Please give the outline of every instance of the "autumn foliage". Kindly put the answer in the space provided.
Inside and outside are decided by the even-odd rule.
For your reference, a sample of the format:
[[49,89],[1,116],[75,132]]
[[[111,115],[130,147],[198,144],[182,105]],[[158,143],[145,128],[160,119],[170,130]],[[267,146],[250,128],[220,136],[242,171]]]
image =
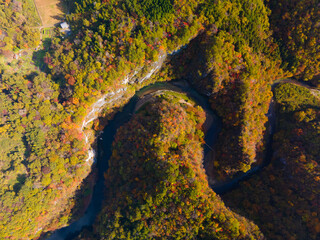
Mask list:
[[285,239],[309,239],[317,240],[320,236],[319,208],[320,185],[319,171],[320,167],[319,162],[320,151],[319,131],[320,121],[319,100],[310,94],[309,90],[302,87],[287,83],[279,85],[275,90],[275,96],[278,106],[278,130],[275,135],[273,144],[274,154],[271,164],[258,175],[248,181],[243,183],[240,188],[227,194],[223,198],[228,204],[239,209],[246,216],[256,222],[268,239],[280,240]]
[[104,207],[95,225],[96,233],[99,239],[183,239],[187,238],[216,239],[263,239],[263,236],[255,225],[226,208],[220,198],[209,188],[204,170],[202,166],[202,153],[203,133],[201,127],[205,119],[203,110],[191,103],[167,94],[158,97],[135,115],[131,121],[118,130],[113,145],[113,153],[109,163],[110,167],[106,175],[107,197]]

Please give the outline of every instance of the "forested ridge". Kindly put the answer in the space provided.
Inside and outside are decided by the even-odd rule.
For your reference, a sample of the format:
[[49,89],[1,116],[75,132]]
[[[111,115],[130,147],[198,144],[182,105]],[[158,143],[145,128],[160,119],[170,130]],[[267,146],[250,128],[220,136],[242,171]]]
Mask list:
[[319,125],[320,103],[319,99],[310,94],[308,89],[288,83],[276,86],[275,95],[279,117],[278,120],[278,131],[275,133],[273,146],[275,153],[271,163],[265,171],[246,182],[242,184],[240,188],[224,196],[223,199],[233,207],[240,209],[239,213],[255,221],[268,239],[319,239],[320,235],[319,208],[319,162],[320,136]]
[[[208,173],[213,181],[221,180],[239,173],[248,171],[255,162],[261,162],[265,143],[264,135],[267,127],[267,115],[272,95],[271,86],[272,82],[283,75],[280,65],[281,62],[277,45],[272,39],[268,21],[268,9],[264,6],[262,1],[248,4],[246,0],[235,3],[219,0],[217,4],[208,4],[204,11],[208,19],[209,29],[189,44],[185,52],[179,57],[177,70],[172,72],[173,77],[189,79],[198,90],[209,96],[212,107],[222,117],[223,127],[216,149],[216,156],[211,162],[211,167]],[[239,29],[235,30],[242,18],[246,19]],[[219,14],[218,17],[212,13]]]
[[227,209],[217,195],[209,188],[204,170],[202,166],[202,154],[203,132],[202,128],[205,118],[205,112],[189,100],[168,93],[158,96],[145,106],[133,117],[131,121],[119,129],[115,137],[112,156],[109,161],[110,167],[106,174],[107,200],[96,224],[96,237],[100,239],[190,239],[196,238],[205,239],[263,239],[263,236],[255,225]]
[[[156,98],[156,102],[146,106],[118,131],[110,166],[106,175],[107,195],[104,208],[94,225],[95,230],[82,238],[135,238],[138,233],[145,237],[169,238],[166,234],[184,239],[189,235],[202,239],[263,239],[263,234],[269,239],[292,239],[319,239],[318,203],[319,187],[319,100],[304,87],[287,83],[274,86],[274,80],[289,77],[315,85],[319,84],[319,48],[320,44],[319,3],[315,0],[266,0],[199,0],[90,0],[62,1],[69,9],[66,19],[72,31],[67,35],[57,27],[52,38],[40,41],[39,20],[33,0],[1,0],[0,5],[0,239],[36,239],[75,220],[75,211],[80,198],[91,194],[86,178],[94,169],[88,152],[95,138],[116,112],[124,106],[137,90],[153,82],[185,79],[197,90],[208,97],[211,107],[222,119],[222,128],[211,158],[206,173],[201,165],[203,136],[201,126],[206,115],[186,99],[182,100],[170,95]],[[273,94],[276,101],[277,130],[273,144],[274,156],[270,165],[259,175],[242,184],[239,189],[224,196],[226,203],[235,209],[229,210],[220,198],[207,186],[242,174],[263,162],[269,132],[268,113]],[[89,114],[97,100],[104,100],[106,104],[99,109],[100,118]],[[151,167],[155,175],[147,174]]]

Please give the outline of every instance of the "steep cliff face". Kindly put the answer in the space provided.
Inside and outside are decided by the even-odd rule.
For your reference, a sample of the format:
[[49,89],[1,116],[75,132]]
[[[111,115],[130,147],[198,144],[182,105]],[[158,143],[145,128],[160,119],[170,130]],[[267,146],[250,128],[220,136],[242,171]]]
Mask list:
[[[126,76],[121,82],[123,87],[115,91],[111,91],[104,94],[95,101],[90,108],[90,110],[85,116],[82,123],[81,130],[85,136],[85,141],[88,146],[90,144],[89,139],[89,134],[84,129],[88,128],[92,122],[98,118],[102,111],[110,109],[115,109],[120,107],[133,95],[134,91],[133,89],[127,89],[134,86],[139,89],[150,77],[160,69],[166,58],[167,54],[162,54],[157,61],[154,62],[147,66],[142,67],[135,71],[130,75]],[[94,160],[95,151],[89,148],[88,153],[88,157],[86,158],[86,162]],[[105,116],[107,113],[104,113]]]
[[171,239],[200,237],[204,239],[208,238],[223,239],[246,239],[250,237],[254,239],[264,239],[262,235],[254,224],[234,213],[225,206],[219,197],[212,191],[208,185],[205,172],[202,166],[203,151],[201,146],[203,142],[202,126],[205,120],[205,112],[185,97],[181,98],[170,92],[159,96],[155,96],[153,101],[146,103],[130,121],[118,130],[113,145],[113,153],[109,163],[109,169],[106,174],[107,198],[104,207],[95,224],[95,237],[102,239],[117,239],[121,238],[130,239],[166,238]]

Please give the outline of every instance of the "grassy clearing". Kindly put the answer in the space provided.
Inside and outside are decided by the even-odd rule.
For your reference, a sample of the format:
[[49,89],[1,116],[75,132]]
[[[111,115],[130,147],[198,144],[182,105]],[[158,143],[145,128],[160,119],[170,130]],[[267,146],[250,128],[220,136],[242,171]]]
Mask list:
[[38,10],[44,27],[52,27],[56,24],[60,23],[64,18],[64,8],[62,2],[59,0],[34,0]]
[[27,0],[23,1],[23,12],[24,18],[25,16],[28,22],[28,25],[31,26],[36,27],[41,25],[41,21],[40,17],[37,12],[35,4],[33,0]]
[[53,37],[54,33],[54,28],[43,28],[41,31],[42,39],[51,38]]

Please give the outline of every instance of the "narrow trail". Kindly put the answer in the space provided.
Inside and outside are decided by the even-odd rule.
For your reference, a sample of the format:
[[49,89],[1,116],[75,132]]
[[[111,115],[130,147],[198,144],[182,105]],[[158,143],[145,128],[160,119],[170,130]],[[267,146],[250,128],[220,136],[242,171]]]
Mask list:
[[279,79],[274,82],[272,86],[274,87],[279,84],[282,83],[289,83],[306,88],[311,91],[309,92],[320,100],[320,89],[316,87],[311,86],[305,83],[304,83],[292,78],[288,78],[284,79]]
[[41,26],[39,26],[40,29],[44,27],[43,24],[43,20],[41,16],[36,3],[35,0],[32,0],[38,15],[41,22]]

